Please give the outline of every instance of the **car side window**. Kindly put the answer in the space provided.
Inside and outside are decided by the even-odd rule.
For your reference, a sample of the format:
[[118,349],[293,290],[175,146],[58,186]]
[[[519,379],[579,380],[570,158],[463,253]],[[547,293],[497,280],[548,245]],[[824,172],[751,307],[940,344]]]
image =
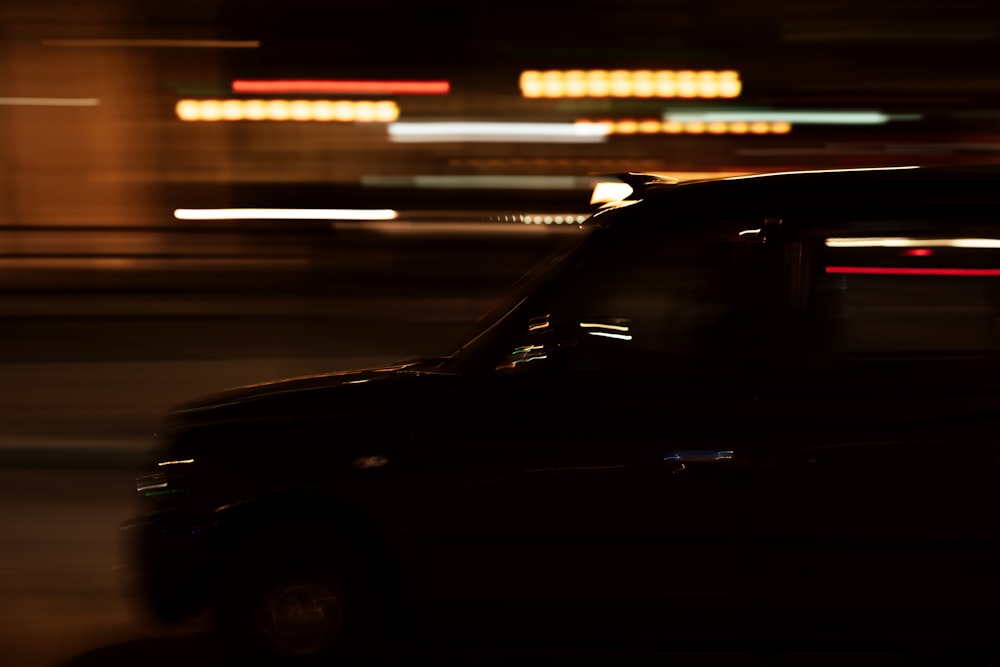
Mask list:
[[907,377],[926,371],[937,381],[960,377],[980,381],[995,377],[1000,356],[1000,238],[990,238],[980,230],[943,234],[931,228],[919,232],[849,233],[823,234],[811,241],[812,291],[808,313],[811,324],[805,331],[814,351],[812,361],[826,367],[897,368]]
[[704,379],[731,370],[735,353],[732,344],[739,331],[736,321],[746,285],[746,274],[750,247],[735,230],[725,233],[679,231],[665,223],[660,229],[631,230],[601,247],[554,293],[544,317],[534,318],[535,330],[546,331],[549,339],[534,346],[543,355],[556,346],[571,347],[563,365],[575,373],[661,374],[664,378]]

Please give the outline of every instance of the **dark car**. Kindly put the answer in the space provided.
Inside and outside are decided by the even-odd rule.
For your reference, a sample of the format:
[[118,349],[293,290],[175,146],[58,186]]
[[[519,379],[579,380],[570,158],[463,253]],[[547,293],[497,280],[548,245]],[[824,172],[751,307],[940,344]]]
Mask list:
[[330,373],[245,387],[180,407],[165,418],[138,488],[145,510],[125,526],[131,578],[160,619],[177,620],[209,610],[227,647],[277,659],[337,658],[361,663],[439,646],[670,647],[785,637],[983,641],[990,645],[1000,616],[1000,166],[961,166],[795,172],[678,183],[644,174],[626,175],[634,194],[596,211],[570,245],[537,267],[447,356],[358,371]]

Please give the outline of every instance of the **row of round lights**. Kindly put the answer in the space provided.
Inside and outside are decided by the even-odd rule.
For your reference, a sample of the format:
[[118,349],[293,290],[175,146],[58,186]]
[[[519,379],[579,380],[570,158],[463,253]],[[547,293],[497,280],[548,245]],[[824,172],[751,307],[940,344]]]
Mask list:
[[791,131],[791,124],[783,121],[678,121],[651,119],[642,120],[624,119],[622,120],[577,120],[576,124],[582,126],[600,125],[607,134],[633,135],[638,134],[786,134]]
[[283,100],[279,99],[265,100],[254,99],[250,100],[229,99],[223,100],[201,99],[186,99],[178,102],[175,108],[178,118],[183,121],[294,121],[349,122],[394,122],[399,116],[399,108],[395,101],[305,100]]
[[650,98],[734,98],[740,95],[742,86],[738,72],[730,70],[717,71],[671,70],[528,70],[521,73],[520,86],[523,96],[529,98],[631,97]]
[[582,224],[588,216],[582,215],[566,214],[562,215],[556,214],[522,214],[518,217],[523,224],[545,225]]

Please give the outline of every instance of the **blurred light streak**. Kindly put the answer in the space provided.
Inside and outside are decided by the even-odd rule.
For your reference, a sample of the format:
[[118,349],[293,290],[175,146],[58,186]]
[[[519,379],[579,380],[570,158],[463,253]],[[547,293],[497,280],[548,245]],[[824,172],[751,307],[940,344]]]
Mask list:
[[520,77],[520,87],[523,97],[530,98],[634,97],[643,98],[734,98],[740,95],[742,87],[738,72],[731,70],[714,71],[674,70],[525,70]]
[[713,123],[752,123],[756,122],[837,125],[875,125],[884,124],[894,120],[916,121],[923,117],[919,114],[887,114],[877,111],[702,111],[664,112],[663,119],[668,122],[690,123],[694,122]]
[[407,95],[446,95],[450,89],[450,82],[443,80],[422,80],[402,81],[380,80],[257,80],[237,79],[232,82],[232,91],[236,93],[275,94],[353,94],[364,95],[371,94],[390,95],[394,94]]
[[268,121],[369,122],[387,123],[396,120],[399,115],[399,107],[394,101],[314,100],[291,100],[186,99],[176,102],[175,111],[178,118],[185,122],[254,121]]
[[978,238],[932,239],[926,239],[903,237],[832,237],[825,240],[825,245],[829,247],[875,247],[898,248],[944,247],[965,248],[1000,248],[1000,239]]
[[520,222],[526,225],[564,225],[582,224],[588,216],[580,214],[559,214],[546,213],[542,214],[519,214]]
[[408,175],[404,176],[361,176],[362,185],[372,187],[411,187],[433,189],[505,189],[528,190],[586,190],[593,187],[594,179],[585,177],[569,176],[523,175]]
[[632,341],[633,337],[629,332],[631,327],[597,322],[580,322],[579,326],[583,329],[590,335],[610,338],[628,341]]
[[28,97],[2,97],[0,100],[0,105],[9,106],[51,106],[74,107],[90,107],[99,105],[99,99],[95,98],[50,98]]
[[337,221],[330,223],[333,229],[361,229],[391,236],[396,235],[410,236],[417,235],[435,236],[459,233],[464,234],[516,236],[542,234],[569,234],[579,232],[579,225],[588,218],[589,214],[570,213],[562,214],[563,224],[556,224],[555,219],[559,214],[539,214],[538,218],[543,218],[547,215],[553,219],[551,224],[543,227],[544,222],[527,221],[534,216],[527,214],[510,213],[512,214],[490,216],[489,219],[466,219],[451,221],[411,220],[408,214],[400,219],[391,221]]
[[42,39],[42,45],[48,47],[125,48],[259,48],[262,43],[258,40],[211,40],[189,39]]
[[607,129],[597,124],[581,125],[574,123],[482,122],[397,122],[389,125],[390,140],[398,142],[509,142],[568,143],[599,143],[606,140]]
[[289,220],[392,220],[398,217],[398,213],[390,209],[294,209],[260,208],[222,208],[218,209],[178,209],[173,213],[177,220],[274,220],[278,219]]
[[661,121],[657,119],[577,120],[578,125],[602,125],[609,135],[663,134],[788,134],[793,126],[786,121],[744,120],[729,121],[715,120],[707,121],[694,118],[684,121],[673,119]]
[[933,276],[952,276],[993,277],[1000,276],[1000,269],[946,268],[922,267],[897,267],[875,266],[826,266],[826,273],[831,274],[876,275],[910,275]]

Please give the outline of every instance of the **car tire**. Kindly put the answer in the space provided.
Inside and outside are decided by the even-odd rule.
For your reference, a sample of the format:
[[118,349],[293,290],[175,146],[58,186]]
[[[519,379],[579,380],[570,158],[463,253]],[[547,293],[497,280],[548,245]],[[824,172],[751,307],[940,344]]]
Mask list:
[[281,525],[260,531],[239,546],[221,576],[213,611],[216,631],[222,650],[240,664],[269,665],[382,665],[388,661],[389,649],[382,600],[374,575],[350,541],[331,534],[328,526]]

